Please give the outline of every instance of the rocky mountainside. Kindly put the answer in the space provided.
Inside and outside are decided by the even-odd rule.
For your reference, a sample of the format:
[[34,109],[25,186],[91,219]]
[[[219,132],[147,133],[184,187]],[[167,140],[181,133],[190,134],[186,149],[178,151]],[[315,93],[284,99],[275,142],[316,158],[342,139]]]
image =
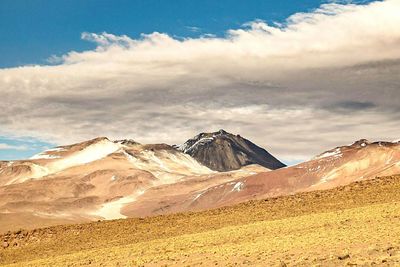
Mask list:
[[[309,161],[293,166],[275,169],[284,166],[267,152],[244,138],[220,131],[215,133],[201,134],[177,148],[164,144],[141,144],[131,140],[112,141],[103,137],[75,144],[53,148],[25,160],[9,161],[0,161],[0,232],[20,228],[34,228],[57,224],[132,217],[139,217],[185,211],[195,211],[230,205],[248,200],[293,194],[298,192],[328,189],[348,184],[355,181],[370,179],[378,176],[391,175],[400,173],[400,142],[371,142],[360,140],[351,145],[334,148],[321,154]],[[216,171],[211,168],[216,169],[229,171]]]
[[204,165],[213,170],[220,171],[227,171],[240,169],[241,167],[253,164],[257,164],[269,169],[272,170],[278,169],[287,166],[281,162],[265,150],[239,135],[234,135],[223,130],[210,133],[202,133],[190,139],[180,146],[176,146],[177,149],[191,156]]
[[[192,187],[178,183],[165,187],[161,186],[148,191],[137,201],[125,207],[126,214],[132,217],[188,211],[201,210],[231,205],[255,199],[261,199],[285,195],[290,195],[299,192],[322,190],[343,186],[356,181],[372,179],[376,177],[400,174],[400,142],[372,142],[362,139],[350,145],[338,147],[327,151],[310,160],[297,165],[266,172],[256,172],[252,175],[243,177],[213,186],[205,186],[197,191]],[[169,192],[179,190],[179,195],[173,197]],[[157,198],[152,197],[157,190]]]
[[[26,160],[6,161],[0,161],[0,231],[15,228],[37,227],[63,223],[78,222],[102,219],[111,219],[124,218],[128,215],[121,212],[123,207],[132,203],[147,191],[154,192],[153,198],[157,198],[158,191],[150,189],[162,186],[169,186],[176,183],[187,184],[188,190],[196,190],[260,172],[264,172],[269,170],[260,166],[255,166],[227,173],[218,173],[201,164],[189,155],[182,152],[166,144],[141,144],[131,140],[122,140],[112,141],[105,137],[95,139],[75,144],[53,148],[42,152]],[[178,195],[180,189],[168,191],[172,195]]]

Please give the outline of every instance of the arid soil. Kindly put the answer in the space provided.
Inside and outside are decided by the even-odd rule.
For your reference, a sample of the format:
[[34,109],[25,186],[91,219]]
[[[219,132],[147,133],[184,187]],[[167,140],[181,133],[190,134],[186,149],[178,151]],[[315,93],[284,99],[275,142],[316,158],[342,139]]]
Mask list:
[[323,191],[314,191],[287,196],[247,202],[233,206],[194,213],[183,213],[151,217],[95,222],[84,224],[51,227],[29,231],[22,230],[1,235],[0,263],[4,265],[17,266],[184,266],[233,266],[242,265],[267,266],[400,266],[400,176],[389,176],[370,180],[359,181],[346,186]]

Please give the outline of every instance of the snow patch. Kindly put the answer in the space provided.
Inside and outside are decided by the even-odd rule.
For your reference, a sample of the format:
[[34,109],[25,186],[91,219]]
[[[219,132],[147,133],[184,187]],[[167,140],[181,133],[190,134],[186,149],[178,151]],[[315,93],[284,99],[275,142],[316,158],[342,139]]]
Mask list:
[[393,159],[393,155],[392,155],[386,160],[385,164],[389,164]]
[[33,179],[41,178],[48,175],[61,171],[68,168],[85,164],[101,159],[116,151],[120,149],[121,145],[112,142],[108,140],[102,140],[89,146],[88,146],[79,151],[73,153],[65,156],[61,158],[57,156],[47,154],[47,152],[62,151],[66,149],[62,148],[56,148],[45,151],[32,157],[31,159],[55,159],[55,160],[42,166],[37,164],[31,164],[30,166],[32,170],[30,174],[22,177],[20,176],[7,183],[7,185],[15,183],[20,183],[32,178]]
[[[227,134],[228,133],[221,129],[217,132],[214,132],[210,137],[209,134],[205,134],[203,133],[199,134],[185,142],[184,144],[176,146],[177,149],[185,153],[187,153],[191,151],[196,149],[199,145],[203,145],[211,142],[215,140],[217,137],[227,135]],[[203,135],[207,135],[209,136],[201,137],[201,136]]]
[[178,150],[182,151],[182,152],[186,153],[189,151],[194,150],[197,146],[206,144],[213,141],[214,139],[214,137],[204,137],[206,138],[201,138],[195,142],[195,143],[191,145],[190,142],[191,144],[190,140],[179,146],[178,145]]
[[167,167],[165,163],[161,159],[157,157],[153,151],[149,151],[148,154],[149,152],[149,159],[156,163],[162,170],[169,172],[171,171],[171,169]]
[[55,159],[62,158],[59,156],[48,154],[50,152],[58,152],[65,151],[65,149],[60,147],[56,147],[56,148],[49,149],[42,152],[31,157],[30,159]]
[[240,192],[244,187],[244,183],[242,182],[237,182],[234,186],[232,190],[233,193],[233,191]]
[[49,169],[54,172],[62,170],[74,166],[86,164],[103,158],[107,156],[112,153],[116,152],[121,146],[112,142],[108,140],[103,140],[93,144],[87,147],[80,151],[76,152],[71,155],[67,156],[62,159],[55,162],[49,165]]
[[35,179],[43,177],[50,174],[48,169],[45,167],[35,164],[31,163],[33,164],[29,164],[31,171],[28,175],[24,176],[18,176],[11,180],[6,183],[5,185],[10,185],[16,183],[21,183],[29,179]]
[[315,172],[320,170],[321,168],[322,167],[318,165],[317,167],[309,168],[308,171],[311,172]]
[[202,192],[197,194],[193,199],[193,201],[195,201],[203,195],[206,191],[204,191]]
[[138,152],[132,155],[123,150],[123,153],[128,160],[135,168],[147,171],[151,173],[159,179],[159,184],[168,184],[173,183],[188,175],[199,175],[212,173],[214,172],[204,166],[199,164],[198,162],[188,155],[183,153],[173,153],[166,151],[150,151],[146,150]]
[[342,157],[343,154],[342,153],[340,148],[336,148],[335,150],[326,152],[314,158],[315,159],[321,159],[329,157],[338,158]]
[[120,219],[126,218],[128,217],[122,214],[121,213],[121,209],[126,205],[135,201],[136,201],[137,197],[144,194],[145,190],[140,190],[129,196],[121,197],[120,199],[106,203],[103,204],[100,209],[92,213],[92,215],[98,216],[102,217],[107,220]]
[[318,183],[314,184],[313,186],[319,185],[325,183],[326,183],[334,179],[337,175],[334,173],[332,174],[328,174],[327,176],[323,176]]
[[45,153],[47,152],[43,152],[38,154],[37,154],[31,157],[30,159],[58,159],[62,157],[54,155],[48,154]]
[[302,166],[295,166],[294,168],[299,169],[303,169],[307,167]]

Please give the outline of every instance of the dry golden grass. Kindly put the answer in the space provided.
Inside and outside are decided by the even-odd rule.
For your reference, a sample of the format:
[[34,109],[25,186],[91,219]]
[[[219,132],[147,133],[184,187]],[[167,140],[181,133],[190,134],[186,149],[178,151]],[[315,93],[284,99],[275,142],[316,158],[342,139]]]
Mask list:
[[253,201],[230,207],[196,213],[179,214],[140,219],[131,219],[65,226],[59,226],[16,233],[1,236],[10,246],[5,249],[0,249],[0,263],[15,266],[133,266],[137,265],[152,266],[205,266],[216,265],[227,266],[244,265],[267,266],[319,266],[354,265],[369,266],[374,264],[400,267],[400,176],[392,176],[357,183],[331,190],[305,193],[260,201]]

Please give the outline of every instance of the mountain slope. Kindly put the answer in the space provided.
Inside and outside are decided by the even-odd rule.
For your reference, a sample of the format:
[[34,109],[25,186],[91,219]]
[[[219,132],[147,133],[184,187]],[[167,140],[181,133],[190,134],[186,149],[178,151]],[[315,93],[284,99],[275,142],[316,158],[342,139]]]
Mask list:
[[[177,183],[190,183],[186,190],[200,189],[204,186],[212,186],[257,172],[264,172],[269,170],[260,166],[252,168],[252,170],[221,174],[211,170],[194,159],[189,155],[181,152],[166,144],[140,144],[131,140],[125,140],[111,141],[106,138],[98,138],[67,146],[63,146],[47,150],[27,160],[0,163],[0,226],[3,222],[8,226],[2,230],[40,226],[64,223],[79,222],[102,219],[113,219],[124,218],[128,216],[124,211],[124,207],[136,201],[142,195],[148,191],[156,198],[159,192],[151,188],[165,187]],[[171,190],[169,194],[176,195],[181,192]]]
[[371,143],[364,139],[347,146],[338,147],[323,153],[312,160],[290,167],[277,170],[272,172],[260,173],[247,177],[241,178],[218,187],[208,188],[197,201],[199,207],[206,206],[209,208],[211,198],[214,208],[223,205],[229,205],[251,199],[271,197],[305,191],[309,191],[327,189],[345,185],[355,181],[370,179],[380,176],[398,174],[400,173],[400,143],[378,142]]
[[[380,142],[371,143],[365,140],[360,140],[349,146],[338,147],[323,153],[310,161],[289,167],[267,172],[260,172],[212,186],[205,186],[201,189],[190,191],[180,191],[181,194],[173,196],[163,192],[163,187],[153,188],[158,191],[157,198],[151,198],[150,191],[145,193],[135,202],[125,207],[125,213],[132,217],[188,211],[201,210],[230,205],[250,200],[293,194],[298,192],[328,189],[348,184],[355,181],[371,179],[377,176],[400,174],[400,143]],[[168,191],[176,191],[183,186],[179,183],[169,185]]]
[[400,208],[400,175],[352,183],[347,186],[328,190],[302,193],[265,200],[253,201],[219,209],[193,213],[186,213],[136,219],[97,222],[75,225],[66,225],[0,235],[4,248],[0,248],[0,264],[14,264],[10,266],[88,266],[161,266],[165,265],[190,266],[229,266],[240,265],[269,266],[353,266],[398,266],[400,262],[399,224]]
[[[391,175],[400,173],[400,143],[380,142],[371,143],[365,140],[361,140],[349,146],[338,147],[325,152],[311,160],[298,165],[279,169],[273,171],[258,164],[247,165],[249,161],[234,161],[228,156],[214,157],[218,165],[222,159],[226,159],[228,163],[218,166],[231,167],[233,163],[247,164],[236,170],[221,172],[213,171],[189,155],[166,144],[153,144],[143,145],[131,140],[110,141],[106,138],[98,138],[84,142],[48,150],[28,160],[9,162],[0,162],[0,223],[2,231],[19,228],[30,228],[64,223],[81,222],[103,219],[114,219],[130,217],[139,217],[188,211],[196,211],[231,205],[249,200],[293,194],[299,192],[326,189],[348,184],[355,181],[369,179],[383,175]],[[202,150],[210,152],[204,154],[213,157],[211,152],[222,142],[221,150],[230,155],[240,155],[240,150],[231,148],[241,145],[240,149],[245,148],[249,159],[254,149],[239,137],[221,131],[213,134],[201,134],[191,142],[186,143],[186,152]],[[202,148],[198,143],[210,143],[210,150]]]
[[244,166],[254,164],[260,165],[272,170],[278,169],[286,166],[265,150],[259,147],[248,140],[243,138],[239,135],[234,135],[220,129],[220,131],[211,133],[202,133],[187,141],[183,144],[176,147],[181,151],[190,155],[204,165],[213,170],[220,171],[227,171],[239,169]]
[[0,185],[7,185],[21,183],[29,179],[38,179],[64,170],[75,166],[82,165],[101,159],[122,148],[121,144],[115,143],[104,137],[100,137],[95,139],[67,146],[62,146],[47,150],[30,158],[29,160],[16,161],[1,165],[0,176]]

